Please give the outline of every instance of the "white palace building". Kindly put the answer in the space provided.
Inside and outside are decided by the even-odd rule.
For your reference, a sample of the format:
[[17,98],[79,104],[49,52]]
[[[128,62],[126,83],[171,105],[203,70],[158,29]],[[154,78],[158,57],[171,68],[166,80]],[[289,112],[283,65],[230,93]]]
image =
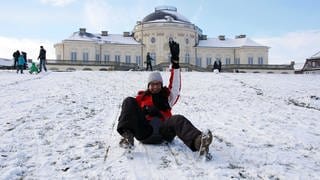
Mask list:
[[87,70],[126,70],[130,69],[137,70],[143,70],[145,66],[146,55],[148,51],[153,59],[153,65],[156,70],[166,70],[170,61],[170,52],[168,44],[170,37],[180,44],[180,59],[181,67],[186,71],[211,71],[213,62],[219,59],[222,63],[222,70],[226,72],[238,72],[293,73],[293,65],[268,65],[268,47],[260,44],[243,35],[239,35],[234,38],[228,38],[221,34],[215,38],[210,38],[203,34],[202,30],[182,15],[178,13],[176,7],[166,6],[155,7],[155,11],[145,17],[135,25],[132,32],[125,32],[122,34],[109,34],[107,30],[97,34],[87,32],[85,28],[80,28],[79,31],[75,32],[68,38],[54,45],[56,52],[56,60],[48,60],[48,66],[51,70],[62,71]]

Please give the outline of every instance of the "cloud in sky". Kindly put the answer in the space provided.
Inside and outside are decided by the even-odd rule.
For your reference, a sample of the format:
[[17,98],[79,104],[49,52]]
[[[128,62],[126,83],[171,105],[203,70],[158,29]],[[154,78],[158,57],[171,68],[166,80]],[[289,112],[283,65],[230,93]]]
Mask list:
[[[132,31],[134,24],[137,20],[137,15],[138,17],[140,11],[136,12],[136,8],[127,8],[123,6],[118,6],[112,5],[106,1],[98,0],[94,0],[92,1],[86,1],[84,8],[84,13],[85,25],[90,29],[96,31],[106,30],[113,34],[117,33],[118,34],[124,31]],[[132,5],[135,6],[137,5]]]
[[49,4],[55,6],[65,6],[77,0],[41,0],[41,2],[45,4]]
[[252,38],[256,41],[264,45],[271,47],[269,50],[269,64],[287,64],[291,61],[300,62],[304,62],[308,58],[315,54],[316,52],[320,51],[320,44],[319,46],[320,38],[320,30],[308,30],[310,31],[290,32],[281,36],[274,37]]
[[201,18],[201,13],[203,10],[203,6],[204,0],[201,0],[201,1],[198,6],[195,10],[193,16],[191,18],[191,22],[195,22],[199,21],[199,18]]

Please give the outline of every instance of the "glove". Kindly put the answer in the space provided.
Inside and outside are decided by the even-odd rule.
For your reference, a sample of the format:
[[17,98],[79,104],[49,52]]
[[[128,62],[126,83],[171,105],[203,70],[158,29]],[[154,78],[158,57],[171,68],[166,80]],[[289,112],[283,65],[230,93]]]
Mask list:
[[171,56],[171,60],[172,66],[174,69],[178,69],[179,67],[179,52],[180,54],[179,44],[172,40],[173,41],[169,41],[169,44]]
[[158,108],[154,106],[144,106],[143,109],[144,114],[147,115],[158,117],[160,117],[161,119],[162,115]]

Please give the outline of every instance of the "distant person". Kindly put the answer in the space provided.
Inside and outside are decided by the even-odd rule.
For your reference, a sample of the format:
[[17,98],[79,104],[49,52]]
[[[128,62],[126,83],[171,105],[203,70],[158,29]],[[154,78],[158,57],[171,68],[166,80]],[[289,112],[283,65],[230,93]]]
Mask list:
[[20,53],[18,49],[17,52],[16,50],[13,54],[14,62],[14,69],[18,68],[17,67],[18,57],[19,59]]
[[27,59],[27,53],[22,51],[21,53],[23,56],[25,60],[25,64],[23,66],[24,69],[27,69],[28,68]]
[[147,72],[150,66],[150,70],[153,71],[152,66],[152,61],[153,59],[151,57],[149,52],[148,51],[146,58],[146,63],[147,65],[146,70]]
[[35,63],[33,61],[29,71],[30,74],[38,74],[39,72],[39,71]]
[[221,68],[222,64],[220,60],[218,60],[218,68],[219,72],[221,72]]
[[47,71],[46,64],[46,50],[42,47],[44,46],[40,46],[40,50],[39,54],[38,59],[40,59],[40,63],[39,66],[40,64],[39,68],[39,72],[43,71],[42,70],[42,66],[46,72]]
[[17,72],[18,74],[20,69],[21,74],[23,74],[23,70],[25,62],[25,60],[22,54],[21,53],[18,59],[17,66]]
[[215,72],[217,72],[219,68],[218,63],[217,61],[214,61],[213,67],[212,71]]
[[220,60],[216,60],[213,65],[213,67],[212,71],[215,72],[220,72],[221,70],[221,61]]

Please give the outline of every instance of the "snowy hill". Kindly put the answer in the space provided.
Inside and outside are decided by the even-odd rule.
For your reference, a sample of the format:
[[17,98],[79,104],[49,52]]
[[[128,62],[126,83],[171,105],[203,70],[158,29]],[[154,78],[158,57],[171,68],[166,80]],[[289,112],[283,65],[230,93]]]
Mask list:
[[[127,96],[133,96],[139,89],[145,89],[148,72],[101,72],[43,73],[38,75],[18,74],[12,71],[0,71],[0,145],[0,179],[148,179],[314,179],[320,179],[320,86],[319,75],[283,75],[261,74],[223,74],[188,72],[182,73],[182,88],[181,97],[173,110],[173,114],[183,114],[202,130],[209,128],[213,131],[215,139],[209,150],[213,156],[213,161],[205,162],[197,160],[196,154],[192,152],[177,138],[170,145],[143,145],[135,140],[134,159],[130,160],[123,155],[124,150],[118,147],[120,137],[115,129],[122,100]],[[164,80],[168,80],[168,72],[162,72]],[[107,157],[106,150],[109,146]]]

